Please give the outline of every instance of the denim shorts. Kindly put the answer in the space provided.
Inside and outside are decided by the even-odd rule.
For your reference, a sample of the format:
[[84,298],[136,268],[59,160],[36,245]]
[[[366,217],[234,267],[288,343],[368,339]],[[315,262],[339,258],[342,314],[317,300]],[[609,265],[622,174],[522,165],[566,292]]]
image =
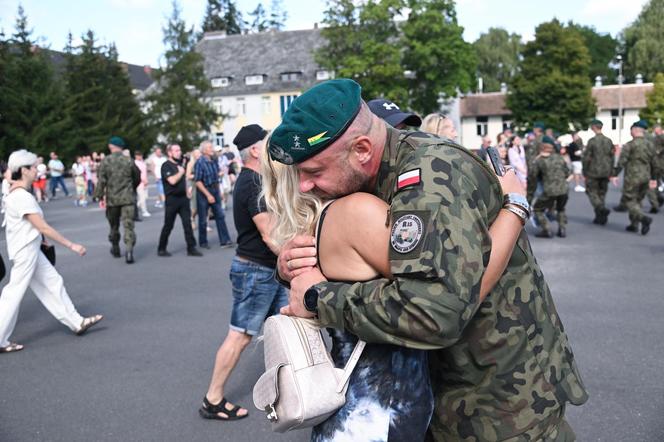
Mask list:
[[155,183],[158,194],[159,195],[164,195],[164,190],[163,183],[162,179],[157,179]]
[[259,333],[266,318],[279,313],[280,308],[288,304],[288,297],[286,289],[275,280],[275,269],[270,268],[235,256],[231,264],[230,277],[232,285],[233,303],[230,325],[230,329],[253,336]]

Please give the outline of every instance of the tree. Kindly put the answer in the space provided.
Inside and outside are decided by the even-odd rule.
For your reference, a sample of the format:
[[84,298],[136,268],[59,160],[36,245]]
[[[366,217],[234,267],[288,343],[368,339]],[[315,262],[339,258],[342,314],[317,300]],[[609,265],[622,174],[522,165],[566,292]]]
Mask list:
[[521,44],[521,36],[517,34],[510,34],[505,30],[501,28],[490,28],[487,32],[482,34],[473,44],[477,57],[478,65],[477,72],[477,76],[483,79],[483,91],[488,92],[492,92],[499,91],[502,83],[508,84],[516,73],[519,61],[519,55]]
[[626,28],[621,35],[622,45],[622,54],[625,60],[624,72],[627,78],[633,78],[639,73],[643,75],[645,79],[652,81],[658,72],[664,72],[664,47],[661,43],[664,39],[664,0],[650,0],[644,7],[636,21]]
[[156,128],[168,142],[177,142],[186,150],[191,149],[202,140],[203,134],[219,116],[205,101],[205,95],[210,89],[209,82],[204,72],[203,59],[202,55],[195,51],[196,40],[193,27],[189,28],[181,17],[178,4],[174,1],[172,14],[163,30],[164,34],[163,40],[166,46],[165,65],[155,75],[157,90],[146,98],[150,108],[149,115],[152,127]]
[[236,34],[241,34],[244,28],[245,24],[241,13],[233,0],[208,0],[205,17],[202,26],[202,32],[225,31],[227,35]]
[[53,147],[58,140],[57,130],[49,122],[59,117],[59,106],[62,100],[62,91],[53,71],[51,64],[44,51],[37,47],[32,37],[32,31],[28,26],[28,20],[23,8],[19,6],[14,33],[8,41],[3,41],[0,48],[0,155],[6,157],[13,151],[20,148],[27,148],[39,154],[43,154]]
[[251,20],[249,27],[252,32],[260,33],[266,31],[269,27],[267,16],[267,14],[261,2],[256,7],[253,11],[249,13]]
[[555,130],[566,134],[571,128],[578,130],[588,127],[590,119],[596,114],[596,107],[592,97],[589,76],[591,58],[580,34],[573,29],[563,27],[557,19],[540,25],[536,29],[535,40],[527,43],[524,48],[518,72],[510,84],[511,93],[507,96],[507,106],[512,112],[513,119],[517,125],[523,128],[530,128],[533,121],[543,121]]
[[383,96],[403,105],[407,104],[408,96],[402,64],[402,52],[399,42],[399,34],[395,19],[399,14],[403,5],[400,0],[367,0],[362,7],[356,7],[351,0],[332,0],[328,4],[324,22],[327,26],[321,32],[327,43],[316,54],[316,60],[322,67],[335,71],[338,77],[353,78],[361,84],[365,98],[370,99]]
[[285,28],[285,24],[287,20],[288,16],[287,12],[283,8],[282,0],[272,0],[270,8],[270,17],[268,23],[269,28],[281,31]]
[[407,82],[410,96],[409,105],[425,114],[440,109],[439,98],[456,96],[459,91],[468,91],[473,86],[477,62],[471,45],[463,40],[463,29],[457,22],[454,0],[408,0],[408,6],[411,10],[407,20],[402,26],[404,51],[403,62],[405,69],[415,73]]
[[618,47],[618,40],[614,38],[608,33],[602,34],[598,33],[594,27],[577,24],[570,21],[567,26],[573,29],[580,33],[590,54],[591,59],[590,70],[590,77],[593,82],[597,76],[601,77],[604,82],[608,84],[615,83],[616,77],[616,72],[610,65],[617,55]]
[[647,94],[647,103],[646,108],[642,109],[640,113],[640,118],[645,119],[652,124],[656,123],[663,124],[664,122],[664,73],[658,73],[655,77],[653,90]]

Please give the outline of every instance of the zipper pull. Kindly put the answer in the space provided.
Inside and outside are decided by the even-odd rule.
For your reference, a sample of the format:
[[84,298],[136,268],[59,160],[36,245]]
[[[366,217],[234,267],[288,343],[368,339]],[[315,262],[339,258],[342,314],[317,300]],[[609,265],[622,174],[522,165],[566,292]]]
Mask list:
[[388,208],[387,213],[387,215],[385,223],[385,227],[389,227],[390,223],[390,212],[391,212],[390,208]]

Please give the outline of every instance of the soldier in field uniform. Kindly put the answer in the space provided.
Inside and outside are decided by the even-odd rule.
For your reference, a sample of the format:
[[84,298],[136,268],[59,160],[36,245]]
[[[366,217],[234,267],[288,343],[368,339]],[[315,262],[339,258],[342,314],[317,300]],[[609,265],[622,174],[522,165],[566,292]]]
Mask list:
[[[322,326],[347,331],[368,342],[392,344],[428,350],[431,382],[435,398],[435,408],[427,438],[437,441],[572,441],[576,437],[565,419],[565,404],[583,404],[588,397],[549,289],[531,249],[527,235],[522,231],[506,269],[483,303],[479,301],[480,285],[492,250],[488,230],[500,211],[518,199],[512,194],[503,195],[500,183],[488,165],[454,142],[430,134],[401,132],[387,126],[362,102],[360,86],[352,80],[340,79],[321,83],[294,100],[270,139],[269,151],[272,159],[299,169],[301,191],[332,199],[362,190],[378,196],[391,206],[387,221],[394,231],[388,248],[392,278],[353,283],[327,281],[316,268],[294,276],[296,257],[315,256],[311,238],[291,241],[280,252],[278,263],[280,277],[291,282],[289,313],[304,317],[317,316]],[[404,219],[416,219],[423,228],[408,247],[401,247],[397,240]]]
[[605,201],[608,188],[609,179],[612,175],[613,169],[615,149],[612,140],[604,135],[602,132],[603,123],[599,120],[594,119],[591,123],[591,129],[596,135],[589,140],[583,153],[582,164],[583,173],[586,179],[586,192],[595,213],[594,224],[606,225],[610,211],[606,206]]
[[119,244],[120,238],[120,219],[124,229],[125,259],[128,264],[134,263],[133,250],[136,240],[134,228],[135,202],[135,189],[140,181],[140,173],[133,163],[132,159],[122,154],[125,144],[124,139],[114,135],[109,141],[109,148],[110,154],[103,159],[98,171],[98,183],[95,189],[95,198],[105,201],[106,209],[106,216],[110,227],[109,240],[112,244],[111,253],[114,257],[121,257]]

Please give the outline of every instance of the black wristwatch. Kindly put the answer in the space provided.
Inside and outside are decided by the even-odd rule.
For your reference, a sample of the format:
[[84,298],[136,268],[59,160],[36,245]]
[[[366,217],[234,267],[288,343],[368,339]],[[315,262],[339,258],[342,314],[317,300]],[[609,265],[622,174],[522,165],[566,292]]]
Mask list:
[[306,310],[313,313],[318,314],[318,305],[319,293],[317,289],[313,286],[305,292],[303,301]]

